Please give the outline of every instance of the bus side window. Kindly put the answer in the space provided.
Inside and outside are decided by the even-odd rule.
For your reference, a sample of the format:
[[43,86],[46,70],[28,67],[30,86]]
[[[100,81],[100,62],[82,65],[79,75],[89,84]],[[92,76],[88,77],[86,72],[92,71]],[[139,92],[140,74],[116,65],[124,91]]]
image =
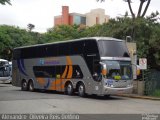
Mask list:
[[82,54],[84,50],[84,46],[82,45],[84,45],[84,41],[79,41],[75,42],[72,42],[70,45],[70,54],[73,55],[78,54]]
[[[86,42],[85,40],[85,53],[88,54],[94,54],[98,53],[98,47],[96,41],[91,40],[87,40]],[[94,48],[94,49],[93,50],[93,48]]]
[[73,74],[72,78],[78,79],[82,79],[83,78],[83,74],[80,68],[81,67],[77,65],[73,65]]

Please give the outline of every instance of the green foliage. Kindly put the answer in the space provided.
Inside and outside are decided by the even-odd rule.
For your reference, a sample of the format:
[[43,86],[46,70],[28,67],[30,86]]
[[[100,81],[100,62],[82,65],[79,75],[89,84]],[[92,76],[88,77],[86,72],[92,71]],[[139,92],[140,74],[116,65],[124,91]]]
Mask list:
[[158,90],[155,90],[153,94],[152,95],[152,96],[159,97],[160,97],[160,89],[156,89]]
[[95,25],[91,27],[89,27],[82,25],[71,25],[73,26],[66,25],[62,25],[58,26],[48,29],[47,33],[42,34],[35,32],[28,31],[12,26],[6,26],[4,25],[0,26],[0,57],[2,58],[6,58],[11,59],[11,51],[16,47],[28,45],[47,43],[51,42],[68,40],[72,39],[76,39],[84,37],[104,36],[108,37],[112,37],[120,39],[126,39],[126,36],[132,36],[133,40],[137,43],[137,47],[138,51],[137,50],[138,57],[147,57],[149,66],[152,68],[155,68],[160,66],[160,33],[160,24],[158,21],[159,16],[158,18],[159,13],[157,12],[152,14],[146,18],[137,18],[134,20],[131,18],[127,17],[127,13],[124,17],[119,17],[115,19],[110,19],[108,23],[105,23],[101,25]]
[[36,26],[30,23],[27,25],[28,30],[31,32],[35,27]]
[[39,43],[40,39],[40,38],[36,36],[39,36],[39,33],[35,33],[27,32],[26,30],[18,28],[19,27],[9,26],[3,25],[1,26],[0,27],[0,58],[11,59],[11,56],[13,48],[21,46],[30,45]]
[[68,25],[59,25],[61,26],[57,26],[53,28],[50,28],[46,34],[45,33],[46,40],[47,42],[62,41],[66,40],[75,39],[79,38],[84,37],[83,32],[84,31],[82,27],[81,29],[81,26],[75,25],[70,26]]

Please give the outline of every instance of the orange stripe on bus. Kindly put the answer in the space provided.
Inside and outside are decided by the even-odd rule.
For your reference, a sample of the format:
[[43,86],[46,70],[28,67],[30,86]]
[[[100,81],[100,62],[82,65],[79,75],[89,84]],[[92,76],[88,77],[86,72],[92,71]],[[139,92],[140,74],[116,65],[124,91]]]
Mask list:
[[72,78],[73,70],[72,61],[70,57],[68,56],[66,57],[67,61],[68,65],[69,65],[69,69],[68,73],[67,78],[70,78],[68,79]]
[[38,83],[42,86],[46,85],[45,84],[45,79],[43,78],[37,78]]
[[55,84],[57,85],[61,84],[61,79],[57,79]]
[[[65,86],[64,85],[65,81],[64,83],[64,80],[67,81],[71,78],[72,78],[73,70],[72,61],[70,57],[68,55],[66,58],[66,63],[67,61],[65,69],[61,77],[63,79],[57,79],[53,82],[51,84],[50,90],[60,90],[64,89]],[[67,79],[66,80],[63,78],[67,77]],[[68,70],[68,75],[67,73]]]
[[50,90],[56,90],[56,81],[53,81],[51,84],[51,85],[49,89]]
[[62,79],[66,77],[67,72],[68,68],[68,66],[66,66],[62,76]]

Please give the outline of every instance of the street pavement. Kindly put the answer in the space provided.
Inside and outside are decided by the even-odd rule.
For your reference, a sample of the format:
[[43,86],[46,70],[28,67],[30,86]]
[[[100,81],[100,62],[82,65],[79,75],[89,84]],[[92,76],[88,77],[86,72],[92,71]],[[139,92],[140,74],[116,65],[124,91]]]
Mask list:
[[126,97],[116,96],[112,96],[108,98],[100,96],[95,96],[91,95],[86,97],[87,98],[82,98],[80,97],[76,94],[72,96],[65,95],[62,93],[55,92],[51,91],[44,92],[40,91],[33,92],[25,91],[21,91],[21,88],[12,86],[11,84],[6,84],[0,83],[0,120],[4,119],[6,117],[6,119],[5,120],[9,119],[4,115],[19,114],[28,114],[30,118],[24,120],[36,119],[34,114],[46,114],[50,116],[51,115],[52,116],[49,120],[53,120],[53,115],[54,117],[56,114],[60,114],[60,116],[64,114],[71,114],[80,115],[80,120],[142,120],[143,118],[149,118],[143,116],[147,116],[146,115],[157,117],[156,119],[154,118],[152,119],[159,120],[160,118],[160,101],[151,100],[145,99],[138,99]]
[[15,87],[10,84],[2,84],[1,82],[0,87],[0,113],[68,113],[89,114],[133,114],[154,113],[160,113],[160,101],[156,101],[143,99],[136,99],[124,97],[116,96],[112,96],[108,98],[103,97],[91,96],[92,95],[85,97],[87,98],[82,98],[77,95],[76,94],[72,96],[64,95],[63,93],[59,93],[51,91],[45,92],[35,92],[21,91],[20,87]]

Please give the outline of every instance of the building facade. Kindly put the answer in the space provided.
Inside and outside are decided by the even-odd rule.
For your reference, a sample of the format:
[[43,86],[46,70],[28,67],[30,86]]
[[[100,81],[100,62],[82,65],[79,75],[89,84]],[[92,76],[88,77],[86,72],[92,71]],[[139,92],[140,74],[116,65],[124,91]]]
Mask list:
[[92,26],[96,24],[102,24],[106,22],[108,22],[109,18],[109,16],[105,15],[105,10],[103,9],[96,9],[92,10],[88,13],[84,14],[74,13],[69,13],[69,7],[67,6],[62,6],[62,15],[56,16],[54,18],[54,23],[55,27],[57,25],[63,25],[61,24],[68,25],[75,25],[73,24],[79,25]]
[[96,9],[91,10],[89,13],[86,13],[86,26],[92,26],[96,24],[100,24],[107,23],[109,20],[109,16],[107,15],[105,15],[105,10],[100,8]]

